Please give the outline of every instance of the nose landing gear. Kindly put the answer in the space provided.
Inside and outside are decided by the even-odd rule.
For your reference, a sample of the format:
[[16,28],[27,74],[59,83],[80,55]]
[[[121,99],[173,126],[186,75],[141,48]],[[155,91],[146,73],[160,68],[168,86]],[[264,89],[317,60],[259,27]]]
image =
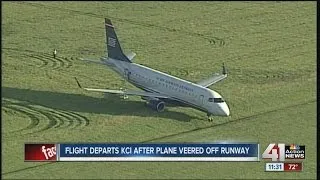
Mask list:
[[207,114],[208,118],[208,121],[210,122],[214,121],[213,120],[212,114],[207,113],[209,114]]

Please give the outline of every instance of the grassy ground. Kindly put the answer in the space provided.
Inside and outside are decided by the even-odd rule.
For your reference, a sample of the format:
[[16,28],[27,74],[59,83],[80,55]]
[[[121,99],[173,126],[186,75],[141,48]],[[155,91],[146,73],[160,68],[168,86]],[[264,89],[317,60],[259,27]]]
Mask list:
[[[292,178],[315,179],[316,165],[316,2],[117,2],[4,2],[2,8],[2,147],[2,177],[6,179],[15,178],[78,178],[201,178],[205,179],[218,178],[265,178],[269,179]],[[264,173],[264,161],[251,163],[239,162],[151,162],[33,163],[23,161],[23,146],[25,142],[210,142],[222,140],[245,141],[260,142],[262,150],[271,142],[306,145],[306,156],[303,173]],[[112,98],[103,98],[102,94],[85,92],[78,89],[73,77],[76,76],[85,86],[117,89],[123,85],[120,77],[110,70],[94,64],[85,64],[77,59],[83,57],[93,57],[98,58],[105,53],[104,17],[112,19],[123,49],[137,53],[136,62],[191,81],[198,81],[221,69],[221,63],[225,62],[230,73],[228,79],[210,88],[219,91],[227,101],[231,110],[231,118],[216,117],[214,122],[207,122],[205,113],[189,108],[170,107],[163,113],[157,113],[145,107],[139,98],[131,98],[125,101]],[[55,47],[58,51],[59,59],[52,59],[51,54]]]

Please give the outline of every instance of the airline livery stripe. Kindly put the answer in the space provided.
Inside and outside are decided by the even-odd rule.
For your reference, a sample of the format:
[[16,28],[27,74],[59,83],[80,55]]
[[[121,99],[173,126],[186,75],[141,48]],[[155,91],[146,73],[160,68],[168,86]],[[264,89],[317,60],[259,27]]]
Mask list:
[[[168,96],[169,98],[170,99],[171,99],[187,104],[195,107],[203,111],[207,112],[207,110],[202,107],[192,103],[185,101],[175,97]],[[147,88],[133,80],[129,79],[130,82],[136,86],[142,88],[143,90],[155,93],[160,93],[152,89],[148,88]]]
[[114,28],[114,26],[106,23],[105,25],[110,27]]

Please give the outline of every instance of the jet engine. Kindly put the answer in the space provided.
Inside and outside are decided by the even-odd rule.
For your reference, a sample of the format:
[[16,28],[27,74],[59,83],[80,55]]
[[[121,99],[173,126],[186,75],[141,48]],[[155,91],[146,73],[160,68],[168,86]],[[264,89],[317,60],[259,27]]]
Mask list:
[[159,112],[163,112],[165,108],[165,103],[163,101],[159,100],[148,100],[147,102],[146,100],[146,105],[152,109],[157,111]]

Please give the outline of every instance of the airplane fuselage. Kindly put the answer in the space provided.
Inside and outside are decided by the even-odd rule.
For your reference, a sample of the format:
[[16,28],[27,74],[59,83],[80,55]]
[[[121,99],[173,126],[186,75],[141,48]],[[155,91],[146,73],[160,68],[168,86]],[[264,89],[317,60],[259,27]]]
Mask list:
[[[102,58],[102,61],[108,66],[133,85],[137,87],[153,93],[159,93],[165,95],[169,97],[173,100],[178,101],[213,115],[225,116],[229,116],[229,109],[227,105],[222,98],[220,94],[210,89],[206,88],[194,83],[181,79],[159,71],[150,68],[145,66],[133,63],[129,63],[124,61],[115,60],[111,58]],[[221,100],[218,103],[217,100]]]

